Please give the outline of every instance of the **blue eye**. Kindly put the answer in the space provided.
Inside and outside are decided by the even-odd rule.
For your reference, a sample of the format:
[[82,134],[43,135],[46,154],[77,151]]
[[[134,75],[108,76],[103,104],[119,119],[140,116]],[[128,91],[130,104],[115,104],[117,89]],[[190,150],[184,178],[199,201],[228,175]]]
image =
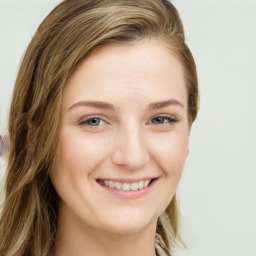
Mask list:
[[154,118],[151,120],[152,125],[153,124],[158,124],[156,125],[162,124],[174,122],[176,121],[174,118],[162,116],[159,116]]
[[99,118],[93,117],[95,118],[90,118],[86,120],[82,120],[79,124],[85,125],[84,124],[88,126],[96,126],[94,127],[100,126],[104,124],[104,121],[100,118]]

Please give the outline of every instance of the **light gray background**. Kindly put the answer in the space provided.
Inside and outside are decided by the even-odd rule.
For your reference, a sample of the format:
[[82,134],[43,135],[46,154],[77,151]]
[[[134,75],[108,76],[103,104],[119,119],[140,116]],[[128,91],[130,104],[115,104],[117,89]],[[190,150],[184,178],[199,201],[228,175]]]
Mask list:
[[[190,250],[186,251],[181,250],[178,255],[195,256],[256,256],[256,152],[256,31],[256,0],[172,0],[179,11],[185,27],[187,42],[194,55],[198,68],[201,96],[201,106],[198,118],[192,129],[190,148],[190,152],[178,192],[182,214],[183,232],[184,237]],[[60,1],[52,0],[0,0],[0,134],[5,133],[7,111],[14,82],[20,59],[27,45],[39,24],[49,11]]]

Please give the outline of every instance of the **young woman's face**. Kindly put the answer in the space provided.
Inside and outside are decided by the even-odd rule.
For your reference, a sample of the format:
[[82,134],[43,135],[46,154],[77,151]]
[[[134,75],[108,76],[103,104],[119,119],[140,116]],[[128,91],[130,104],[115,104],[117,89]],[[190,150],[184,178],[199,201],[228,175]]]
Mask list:
[[84,226],[88,229],[100,230],[118,234],[128,234],[140,231],[150,226],[155,226],[157,219],[169,204],[176,190],[188,151],[189,129],[187,114],[187,96],[182,67],[174,55],[161,41],[145,40],[131,44],[109,46],[91,55],[84,62],[73,75],[65,87],[62,106],[62,125],[59,144],[57,166],[51,176],[55,188],[60,197],[59,215],[64,216],[70,225]]

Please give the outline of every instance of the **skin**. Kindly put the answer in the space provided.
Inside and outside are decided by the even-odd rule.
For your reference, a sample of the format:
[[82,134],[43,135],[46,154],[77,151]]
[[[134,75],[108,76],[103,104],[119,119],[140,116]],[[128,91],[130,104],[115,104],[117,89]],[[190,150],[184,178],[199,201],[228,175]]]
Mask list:
[[[101,256],[111,255],[134,256],[155,256],[154,245],[157,219],[169,204],[177,188],[188,152],[189,132],[189,127],[187,115],[187,97],[182,66],[164,42],[148,39],[123,45],[114,45],[104,48],[89,56],[72,76],[64,89],[62,107],[62,123],[56,168],[51,174],[52,183],[60,197],[56,250],[56,256],[79,256],[86,255]],[[127,198],[111,193],[98,183],[97,179],[123,179],[140,180],[150,178],[157,178],[150,190],[144,195],[137,198]],[[105,102],[112,105],[113,109],[106,106],[96,106],[87,102]],[[165,102],[165,104],[153,104],[157,102]]]

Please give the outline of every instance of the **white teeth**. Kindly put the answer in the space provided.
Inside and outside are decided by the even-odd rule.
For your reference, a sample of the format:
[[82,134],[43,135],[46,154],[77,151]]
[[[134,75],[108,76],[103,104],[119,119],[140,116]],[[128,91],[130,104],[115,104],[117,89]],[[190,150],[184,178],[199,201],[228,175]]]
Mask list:
[[144,185],[144,181],[140,181],[139,184],[138,188],[141,189],[143,189]]
[[122,183],[118,182],[115,182],[115,188],[119,190],[123,189],[122,188]]
[[138,182],[135,182],[131,184],[131,190],[134,191],[138,190],[139,185]]
[[133,191],[140,190],[147,187],[151,181],[152,180],[148,180],[130,183],[123,183],[115,181],[107,180],[99,180],[98,182],[101,184],[106,186],[112,188],[119,190],[128,191]]
[[131,185],[128,183],[123,183],[122,188],[122,190],[126,191],[130,191],[131,189]]
[[144,187],[147,187],[149,185],[150,181],[151,180],[147,180],[145,181],[144,182]]
[[115,187],[115,183],[113,181],[109,181],[109,186],[110,188],[114,188]]

